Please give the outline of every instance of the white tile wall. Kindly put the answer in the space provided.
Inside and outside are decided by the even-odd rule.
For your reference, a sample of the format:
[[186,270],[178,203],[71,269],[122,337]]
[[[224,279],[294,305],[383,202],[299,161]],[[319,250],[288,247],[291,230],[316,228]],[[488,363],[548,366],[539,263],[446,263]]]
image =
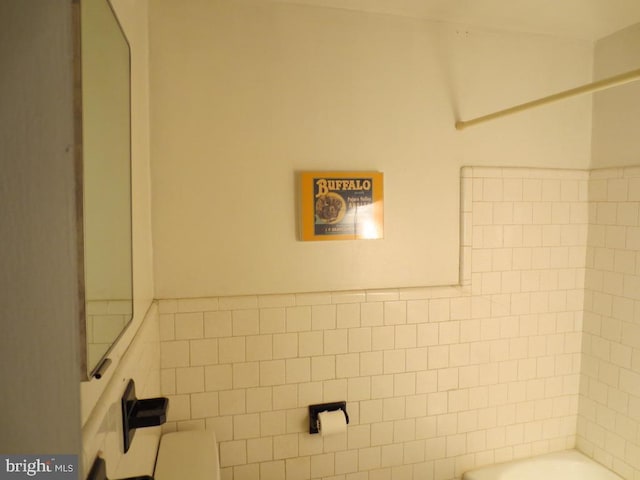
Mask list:
[[[446,287],[196,299],[160,300],[162,392],[170,397],[171,406],[166,430],[213,428],[219,441],[223,478],[344,479],[455,479],[471,467],[575,446],[578,403],[582,319],[588,223],[593,214],[587,202],[589,173],[578,171],[484,168],[462,170],[460,287]],[[316,402],[346,400],[351,421],[346,434],[326,438],[308,434],[307,406]],[[634,289],[622,271],[616,289]],[[604,230],[602,235],[620,243],[622,232]],[[627,223],[635,213],[632,207],[620,210]],[[625,232],[625,241],[637,242],[633,229]],[[620,350],[616,358],[632,360],[632,353]],[[634,377],[620,374],[620,382],[632,384]],[[627,265],[627,257],[619,256],[618,263]]]
[[[155,457],[161,432],[159,427],[147,428],[137,430],[128,454],[123,454],[122,419],[120,400],[129,379],[133,378],[136,383],[136,393],[139,399],[160,396],[160,339],[157,306],[152,305],[126,351],[113,371],[107,370],[107,374],[100,380],[91,379],[91,382],[108,382],[102,394],[93,405],[85,406],[90,412],[82,428],[83,448],[83,472],[81,478],[85,478],[97,454],[106,460],[108,478],[124,478],[139,475],[151,475],[155,464]],[[200,400],[201,410],[194,409],[195,413],[217,416],[217,412],[210,409],[211,402]],[[162,374],[175,375],[175,370],[164,370]],[[198,400],[195,396],[193,402],[198,406]]]
[[589,183],[589,230],[586,271],[584,333],[577,442],[579,448],[627,479],[640,480],[640,168],[592,170]]

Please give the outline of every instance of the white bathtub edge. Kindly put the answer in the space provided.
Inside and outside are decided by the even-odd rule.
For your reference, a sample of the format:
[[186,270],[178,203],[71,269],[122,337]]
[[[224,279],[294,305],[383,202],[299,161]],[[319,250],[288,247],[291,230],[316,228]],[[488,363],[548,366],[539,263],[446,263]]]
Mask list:
[[[566,450],[533,457],[474,469],[463,474],[462,480],[523,480],[527,474],[536,468],[541,467],[540,472],[535,476],[547,480],[565,480],[569,477],[562,469],[573,468],[577,465],[586,472],[588,472],[588,476],[582,476],[579,480],[623,480],[618,475],[576,450]],[[549,467],[551,462],[554,466],[551,470]]]

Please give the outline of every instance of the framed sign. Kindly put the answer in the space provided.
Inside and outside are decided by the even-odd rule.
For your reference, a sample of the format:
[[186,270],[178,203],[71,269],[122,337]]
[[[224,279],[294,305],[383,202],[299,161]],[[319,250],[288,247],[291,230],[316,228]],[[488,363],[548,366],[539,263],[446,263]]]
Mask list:
[[309,240],[383,239],[383,174],[379,172],[320,172],[300,172],[300,186],[301,240]]

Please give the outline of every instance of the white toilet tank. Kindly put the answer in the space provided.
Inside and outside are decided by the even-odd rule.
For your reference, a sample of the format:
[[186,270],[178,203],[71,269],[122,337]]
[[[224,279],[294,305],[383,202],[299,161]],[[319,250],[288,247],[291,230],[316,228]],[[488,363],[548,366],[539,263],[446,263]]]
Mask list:
[[161,438],[154,475],[154,480],[219,480],[220,476],[217,442],[213,430],[205,431],[187,431],[164,434]]

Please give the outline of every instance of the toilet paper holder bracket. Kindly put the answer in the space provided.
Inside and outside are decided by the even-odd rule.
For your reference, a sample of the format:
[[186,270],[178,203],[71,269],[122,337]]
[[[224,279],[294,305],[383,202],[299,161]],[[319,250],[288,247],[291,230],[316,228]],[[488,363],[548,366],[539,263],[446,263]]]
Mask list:
[[333,411],[342,410],[344,414],[347,424],[349,424],[349,417],[346,408],[346,401],[342,401],[338,402],[335,402],[311,405],[308,406],[309,412],[309,434],[316,434],[320,432],[319,427],[318,417],[319,413],[327,411]]

